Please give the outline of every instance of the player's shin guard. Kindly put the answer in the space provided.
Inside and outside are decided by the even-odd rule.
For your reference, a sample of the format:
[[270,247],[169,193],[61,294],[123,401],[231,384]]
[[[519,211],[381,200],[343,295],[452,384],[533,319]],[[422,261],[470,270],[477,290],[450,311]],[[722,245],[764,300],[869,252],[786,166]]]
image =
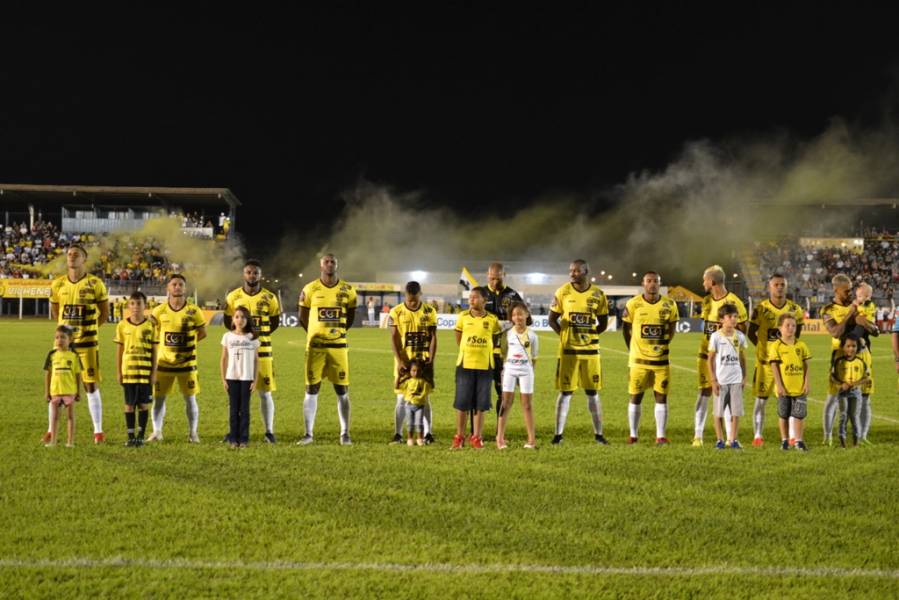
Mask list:
[[395,413],[395,435],[402,435],[406,413],[403,396],[402,394],[397,394],[396,398]]
[[273,433],[273,423],[275,411],[275,407],[273,397],[271,391],[259,391],[260,405],[260,411],[266,433]]
[[628,419],[630,436],[637,439],[642,406],[639,404],[628,403]]
[[338,409],[338,413],[340,425],[340,435],[346,435],[349,433],[350,419],[350,400],[348,394],[337,395]]
[[703,395],[701,391],[697,397],[697,401],[695,407],[694,430],[694,437],[702,440],[710,396]]
[[571,394],[561,393],[557,396],[556,407],[555,434],[559,436],[563,434],[569,411],[570,406]]
[[152,420],[154,433],[162,434],[165,415],[166,411],[165,396],[156,396],[153,403],[152,412]]
[[829,395],[825,403],[823,418],[824,439],[827,440],[831,439],[833,426],[839,402],[838,394]]
[[754,437],[759,438],[763,437],[763,432],[766,400],[768,398],[756,397],[753,412],[753,417]]
[[88,406],[95,433],[102,433],[102,404],[99,390],[94,390],[96,391],[87,393]]
[[48,425],[47,432],[51,431],[53,424],[53,402],[47,402],[48,410]]
[[422,410],[422,417],[423,435],[426,436],[430,435],[432,431],[432,418],[431,405],[429,399],[429,397]]
[[304,424],[305,428],[305,434],[309,436],[313,436],[315,421],[317,410],[318,394],[314,394],[306,393],[304,398],[303,407]]
[[656,403],[655,406],[656,436],[658,438],[665,438],[666,434],[668,414],[668,407],[667,403]]
[[587,395],[587,403],[588,409],[591,415],[595,435],[603,435],[602,412],[601,401],[598,393],[594,395]]
[[185,412],[189,427],[189,434],[194,437],[197,433],[199,414],[199,409],[195,395],[184,396],[185,402]]
[[859,417],[860,439],[867,439],[872,416],[870,398],[869,393],[861,396],[861,401],[859,411]]

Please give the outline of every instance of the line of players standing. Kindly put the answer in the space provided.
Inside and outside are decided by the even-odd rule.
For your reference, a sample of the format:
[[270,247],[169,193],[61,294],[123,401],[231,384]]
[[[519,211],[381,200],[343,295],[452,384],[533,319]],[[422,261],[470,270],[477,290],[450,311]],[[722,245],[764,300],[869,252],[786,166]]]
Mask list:
[[[142,318],[147,304],[134,295],[129,302],[132,315],[118,323],[116,335],[118,381],[125,386],[126,420],[130,439],[142,441],[147,412],[152,404],[154,430],[149,440],[162,440],[166,398],[177,383],[184,398],[191,442],[197,442],[199,380],[196,362],[197,345],[207,334],[202,312],[187,299],[185,277],[174,274],[167,284],[167,301],[153,310],[149,318]],[[493,262],[487,272],[488,286],[472,290],[472,308],[460,314],[456,332],[460,348],[456,376],[457,431],[453,445],[482,447],[483,414],[491,408],[486,375],[467,373],[470,359],[485,358],[475,371],[487,371],[497,395],[496,412],[502,423],[516,386],[528,406],[533,390],[533,366],[537,358],[537,338],[525,335],[531,318],[519,294],[504,284],[503,265]],[[589,264],[579,259],[569,265],[570,282],[555,291],[548,324],[561,337],[556,372],[557,395],[553,444],[561,444],[573,394],[578,388],[584,389],[596,443],[605,445],[600,394],[602,379],[599,338],[608,325],[608,301],[600,288],[589,281]],[[321,258],[321,276],[304,287],[299,299],[300,322],[307,332],[305,365],[304,434],[297,444],[312,444],[321,381],[328,378],[337,394],[341,444],[351,445],[347,331],[355,320],[356,294],[353,286],[337,277],[338,258],[330,254]],[[736,328],[756,345],[757,365],[753,380],[753,445],[761,446],[765,406],[775,387],[780,397],[786,378],[778,378],[769,364],[769,345],[779,338],[778,322],[783,314],[792,315],[801,334],[803,311],[785,296],[786,278],[776,274],[769,280],[769,297],[757,305],[750,320],[742,301],[725,287],[725,272],[715,265],[705,270],[702,316],[705,326],[697,359],[699,387],[695,409],[694,446],[701,446],[709,402],[717,385],[709,360],[709,342],[721,325],[719,314],[725,305],[736,306]],[[656,444],[667,444],[667,399],[671,376],[669,349],[678,318],[676,302],[660,294],[660,274],[648,271],[642,279],[643,293],[630,299],[622,316],[622,330],[628,350],[629,444],[637,443],[642,399],[649,388],[655,394]],[[421,301],[421,286],[411,281],[406,288],[405,300],[390,311],[389,322],[396,377],[395,442],[401,442],[404,421],[413,414],[420,418],[423,443],[433,443],[432,417],[427,395],[434,387],[433,362],[436,352],[436,315],[434,309]],[[104,441],[100,392],[98,327],[108,316],[108,298],[103,281],[85,272],[86,253],[77,245],[67,251],[67,274],[54,280],[51,295],[52,314],[72,331],[72,349],[80,356],[96,444]],[[851,280],[845,275],[834,278],[834,301],[822,310],[824,323],[834,340],[832,366],[842,354],[843,339],[858,340],[864,384],[845,389],[844,381],[829,380],[830,394],[825,412],[825,440],[829,439],[836,407],[853,400],[849,409],[856,439],[865,441],[870,423],[870,337],[876,335],[869,286],[861,285],[851,300]],[[239,306],[249,310],[259,339],[256,385],[267,442],[275,443],[273,428],[275,383],[271,335],[278,327],[281,308],[275,294],[261,286],[261,264],[249,260],[243,268],[243,285],[227,295],[224,324],[231,330],[233,313]],[[742,395],[716,407],[715,416],[728,431],[727,440],[735,440],[736,419],[742,416]],[[503,383],[511,343],[518,352],[518,367],[531,369],[530,385],[525,375]],[[487,337],[462,334],[470,326],[484,327]],[[523,322],[514,326],[510,321],[515,307],[521,307]],[[472,434],[464,440],[465,415],[471,413]],[[528,422],[528,447],[535,447],[532,416]],[[420,410],[414,410],[407,398],[418,396]],[[807,389],[790,392],[804,403]],[[417,382],[408,384],[414,362]],[[134,410],[139,407],[140,426],[135,426]],[[496,441],[501,448],[507,445],[501,432]]]

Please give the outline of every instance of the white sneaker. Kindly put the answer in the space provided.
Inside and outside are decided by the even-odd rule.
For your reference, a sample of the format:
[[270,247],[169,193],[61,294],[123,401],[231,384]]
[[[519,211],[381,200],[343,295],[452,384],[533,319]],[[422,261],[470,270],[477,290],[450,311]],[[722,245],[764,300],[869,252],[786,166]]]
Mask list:
[[163,436],[161,432],[155,432],[151,433],[149,437],[147,437],[146,441],[149,442],[159,442],[163,441]]
[[193,443],[198,444],[200,443],[200,439],[198,435],[199,434],[193,433],[189,435],[188,440],[189,443]]
[[527,443],[523,445],[524,450],[525,449],[536,449],[536,444],[533,444]]
[[296,445],[300,445],[303,446],[308,445],[313,443],[314,439],[312,435],[306,434],[297,442],[296,441]]

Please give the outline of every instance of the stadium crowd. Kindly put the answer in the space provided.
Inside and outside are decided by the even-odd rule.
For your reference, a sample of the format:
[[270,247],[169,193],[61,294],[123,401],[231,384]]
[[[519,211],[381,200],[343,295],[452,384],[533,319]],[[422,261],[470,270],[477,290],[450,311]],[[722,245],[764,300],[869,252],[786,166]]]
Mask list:
[[800,245],[798,240],[786,240],[759,246],[758,251],[760,268],[763,274],[779,272],[787,276],[792,290],[798,298],[816,297],[819,302],[828,296],[831,277],[841,272],[852,273],[856,284],[863,281],[870,284],[874,290],[874,299],[888,304],[899,284],[899,237],[880,234],[877,238],[866,239],[864,249],[847,247],[805,247]]
[[[39,278],[40,268],[54,260],[72,243],[77,243],[89,248],[101,245],[101,239],[90,233],[70,234],[63,233],[51,222],[37,221],[30,229],[26,223],[17,223],[4,227],[0,239],[0,278]],[[160,243],[152,238],[138,240],[125,237],[112,238],[111,245],[103,246],[97,261],[90,272],[107,280],[151,282],[164,283],[172,270]]]

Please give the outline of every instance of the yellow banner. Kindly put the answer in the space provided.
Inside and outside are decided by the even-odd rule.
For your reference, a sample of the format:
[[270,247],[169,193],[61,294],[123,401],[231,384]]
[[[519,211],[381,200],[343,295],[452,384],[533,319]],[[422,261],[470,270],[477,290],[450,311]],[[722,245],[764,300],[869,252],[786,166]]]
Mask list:
[[400,285],[396,284],[374,283],[364,283],[353,283],[353,285],[357,291],[362,292],[401,292],[404,288]]
[[823,320],[819,319],[805,319],[802,331],[802,335],[811,334],[821,334],[830,335],[823,323]]
[[0,279],[0,296],[6,299],[29,298],[50,298],[52,280],[40,279]]

